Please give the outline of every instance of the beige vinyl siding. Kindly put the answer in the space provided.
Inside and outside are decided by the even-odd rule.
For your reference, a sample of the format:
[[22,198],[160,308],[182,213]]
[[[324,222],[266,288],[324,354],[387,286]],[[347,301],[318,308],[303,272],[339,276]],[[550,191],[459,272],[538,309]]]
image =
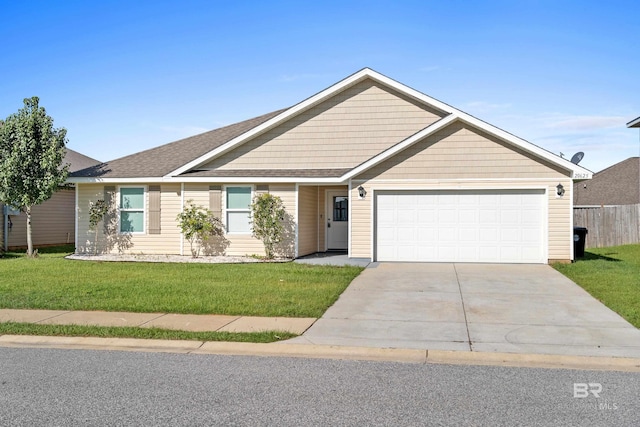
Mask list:
[[443,114],[370,80],[365,80],[274,128],[205,165],[204,168],[221,169],[262,169],[343,168],[354,167],[422,129],[441,118]]
[[352,188],[350,196],[351,206],[351,211],[350,226],[351,228],[349,256],[355,258],[370,258],[372,255],[372,248],[371,244],[372,234],[372,207],[373,193],[370,186],[365,183],[367,190],[367,196],[363,199],[359,199],[358,188],[358,184],[352,183]]
[[[571,205],[571,196],[572,179],[565,178],[549,183],[548,192],[549,241],[548,239],[549,252],[548,256],[549,260],[566,261],[572,259],[571,254],[571,248],[573,244],[573,231],[571,227],[573,213]],[[556,187],[558,183],[562,184],[566,191],[564,196],[560,198],[556,196]]]
[[563,171],[501,141],[462,123],[457,122],[426,138],[358,176],[358,179],[454,179],[477,178],[549,178],[566,176],[569,172]]
[[299,220],[298,227],[298,256],[302,256],[314,253],[318,251],[319,237],[319,228],[320,228],[318,211],[319,189],[317,186],[300,186],[298,192],[298,216]]
[[[118,232],[117,213],[114,217],[114,222],[111,228],[114,232],[107,236],[104,232],[104,227],[99,226],[98,247],[98,252],[157,254],[180,254],[181,233],[177,225],[176,216],[181,210],[181,195],[180,184],[164,184],[160,186],[161,214],[160,220],[161,228],[161,234],[149,234],[148,229],[142,234],[122,234]],[[89,229],[88,213],[89,203],[104,198],[104,184],[78,184],[78,244],[76,249],[77,253],[94,253],[95,231]],[[145,192],[145,216],[149,216],[149,202]],[[117,195],[114,199],[115,204],[113,208],[115,209],[118,202]],[[134,184],[126,186],[137,186],[148,187],[142,184]]]
[[[413,146],[356,177],[352,181],[351,257],[372,257],[372,205],[373,197],[372,190],[393,189],[462,189],[485,188],[499,189],[514,188],[546,188],[548,196],[547,227],[548,260],[571,260],[571,213],[569,192],[562,198],[556,198],[556,184],[561,183],[568,189],[571,184],[568,172],[534,158],[523,151],[514,149],[501,141],[461,123],[455,123],[442,131],[417,143]],[[361,183],[368,192],[366,200],[358,200],[357,188]]]
[[[75,216],[74,212],[75,200],[75,189],[60,189],[48,200],[32,208],[32,241],[34,246],[67,244],[75,241]],[[13,225],[8,234],[8,244],[9,248],[23,247],[27,246],[26,227],[26,214],[22,213],[18,216],[10,216]]]
[[[269,193],[281,198],[287,212],[287,218],[285,218],[285,233],[283,242],[278,249],[278,254],[293,257],[295,254],[295,238],[297,217],[296,206],[296,197],[295,184],[268,184]],[[235,256],[254,255],[261,256],[265,255],[263,243],[249,234],[241,234],[225,233],[226,245],[226,255]],[[255,194],[255,186],[248,184],[241,184],[229,183],[222,186],[222,209],[223,222],[225,221],[226,187],[233,186],[243,187],[252,186],[252,194]],[[206,196],[208,201],[208,185],[206,185]]]

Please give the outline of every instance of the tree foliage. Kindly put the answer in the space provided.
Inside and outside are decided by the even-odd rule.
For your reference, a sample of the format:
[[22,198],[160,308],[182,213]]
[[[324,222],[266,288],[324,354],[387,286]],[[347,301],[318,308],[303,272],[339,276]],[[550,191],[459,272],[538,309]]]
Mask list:
[[6,118],[0,125],[0,200],[26,213],[27,217],[27,255],[33,255],[33,249],[31,231],[31,208],[45,201],[65,182],[68,172],[68,165],[62,165],[65,154],[66,128],[53,128],[53,120],[39,104],[39,97],[24,98],[24,107]]
[[286,212],[281,198],[268,193],[262,193],[255,196],[251,205],[252,217],[252,235],[262,241],[264,245],[266,256],[269,259],[274,258],[276,245],[280,242],[284,232],[284,227],[283,222]]
[[189,241],[191,254],[195,258],[199,257],[200,250],[207,240],[215,236],[222,236],[224,228],[221,220],[213,215],[211,211],[201,206],[196,206],[192,200],[188,200],[186,205],[181,213],[177,215],[178,225],[185,238]]
[[98,230],[97,226],[105,217],[109,210],[109,205],[102,199],[100,199],[95,202],[90,202],[89,207],[89,228],[95,231],[94,254],[98,253],[97,252],[98,240]]

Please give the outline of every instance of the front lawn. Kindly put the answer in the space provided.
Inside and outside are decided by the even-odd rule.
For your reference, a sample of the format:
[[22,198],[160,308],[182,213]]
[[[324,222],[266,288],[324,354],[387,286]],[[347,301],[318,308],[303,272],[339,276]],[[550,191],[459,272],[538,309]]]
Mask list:
[[320,317],[362,270],[358,267],[311,266],[294,263],[216,264],[138,263],[78,261],[64,259],[74,248],[67,247],[62,249],[41,250],[39,258],[27,259],[20,253],[7,253],[0,260],[0,308],[29,309],[92,310],[197,314],[219,314],[257,316]]
[[610,248],[594,248],[587,251],[584,258],[579,258],[574,264],[554,264],[553,267],[585,289],[589,293],[608,307],[619,314],[636,327],[640,329],[640,245],[624,245]]

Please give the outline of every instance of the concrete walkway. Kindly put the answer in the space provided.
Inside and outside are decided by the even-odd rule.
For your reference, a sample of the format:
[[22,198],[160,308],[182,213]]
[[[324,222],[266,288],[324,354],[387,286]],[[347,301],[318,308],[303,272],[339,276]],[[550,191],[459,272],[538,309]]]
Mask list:
[[92,311],[23,310],[6,309],[0,309],[0,322],[13,322],[56,325],[79,325],[157,328],[197,332],[207,332],[211,331],[224,332],[242,332],[279,331],[300,334],[309,328],[317,319],[313,318],[262,317],[211,315],[168,314],[162,313],[135,313]]
[[333,306],[303,335],[287,342],[301,344],[328,345],[505,353],[573,355],[589,356],[640,357],[640,331],[591,296],[577,285],[547,265],[465,264],[381,263],[371,265],[356,278]]

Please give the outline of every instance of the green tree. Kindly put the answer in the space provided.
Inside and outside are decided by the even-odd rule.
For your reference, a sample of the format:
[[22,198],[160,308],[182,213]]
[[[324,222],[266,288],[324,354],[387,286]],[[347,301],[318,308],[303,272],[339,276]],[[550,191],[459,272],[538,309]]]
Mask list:
[[184,236],[190,242],[190,250],[193,258],[198,258],[201,247],[205,244],[208,239],[214,236],[221,236],[223,233],[223,225],[220,219],[214,216],[210,210],[200,206],[196,206],[192,200],[188,200],[186,205],[181,213],[177,215],[178,225]]
[[65,155],[66,129],[53,127],[53,120],[39,104],[39,97],[24,98],[24,107],[6,118],[0,127],[0,200],[26,213],[27,219],[27,256],[33,256],[31,212],[32,207],[46,201],[66,181],[69,166],[62,164]]
[[95,202],[89,202],[89,227],[91,230],[95,230],[94,255],[97,254],[98,240],[98,224],[102,221],[109,210],[109,206],[107,204],[104,199],[100,199]]
[[266,257],[271,260],[275,254],[275,247],[281,240],[284,230],[283,222],[286,212],[281,198],[267,193],[262,193],[255,196],[251,205],[252,217],[252,222],[251,227],[253,236],[261,240],[264,245]]

